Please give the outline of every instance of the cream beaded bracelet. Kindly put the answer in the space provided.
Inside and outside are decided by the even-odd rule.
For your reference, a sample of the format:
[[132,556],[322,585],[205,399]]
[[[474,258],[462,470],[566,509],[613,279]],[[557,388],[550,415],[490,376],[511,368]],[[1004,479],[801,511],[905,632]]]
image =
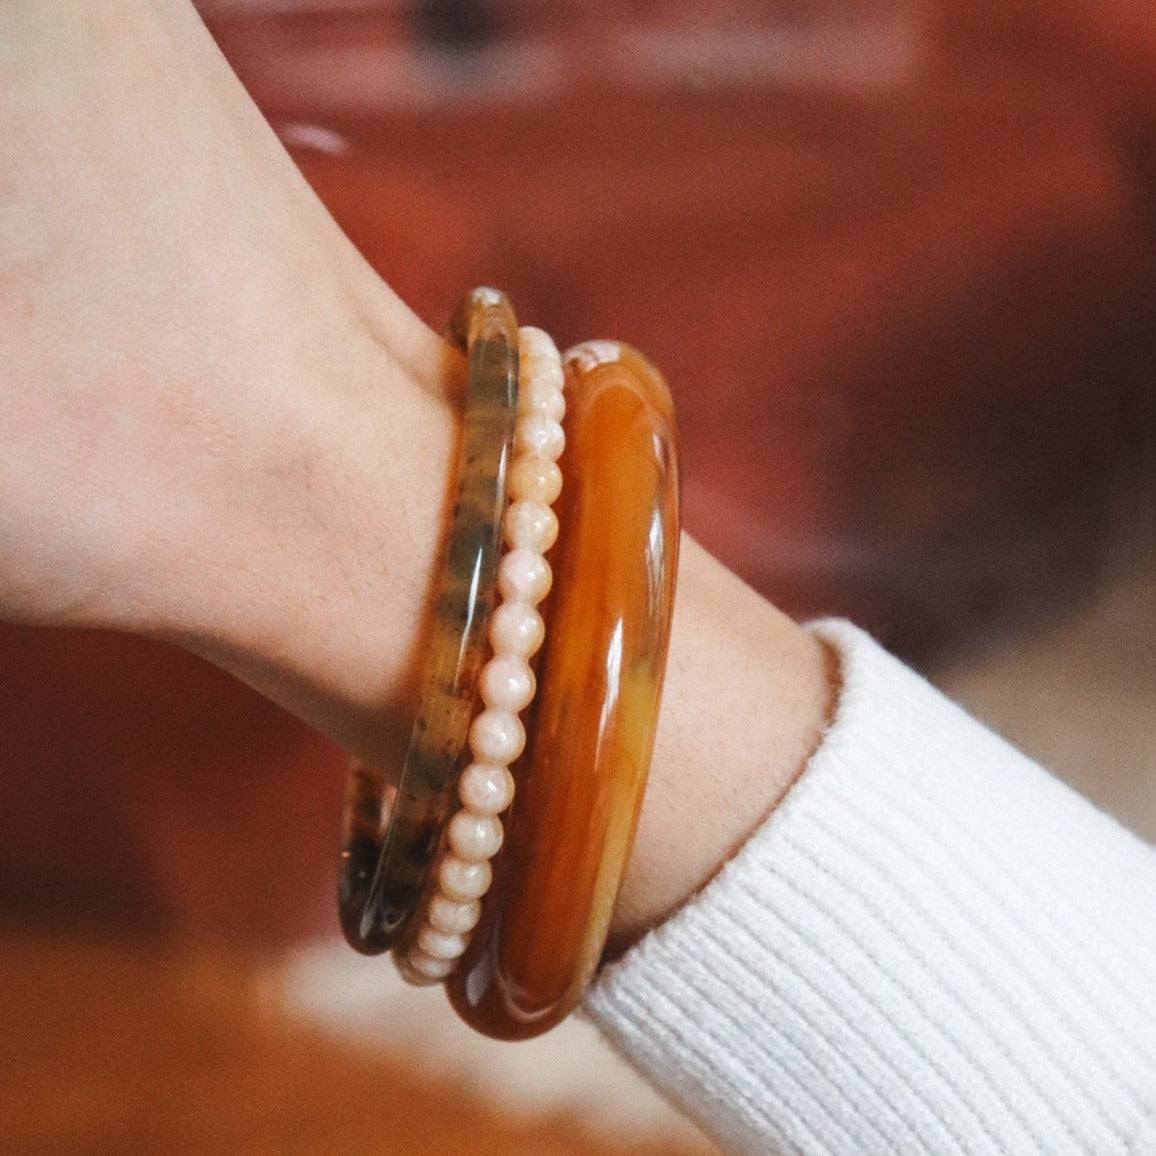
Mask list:
[[[368,954],[390,949],[404,978],[419,985],[445,981],[450,1001],[466,1023],[498,1039],[526,1038],[546,1030],[573,1009],[598,965],[630,851],[649,767],[669,638],[679,540],[677,447],[671,398],[658,371],[630,347],[601,341],[574,348],[563,361],[545,332],[517,326],[507,300],[494,289],[476,289],[457,312],[450,337],[468,352],[469,372],[455,507],[426,666],[422,699],[398,789],[392,792],[382,771],[355,761],[346,800],[340,899],[342,925],[352,945]],[[549,638],[539,606],[549,594]],[[459,773],[466,745],[471,759]]]

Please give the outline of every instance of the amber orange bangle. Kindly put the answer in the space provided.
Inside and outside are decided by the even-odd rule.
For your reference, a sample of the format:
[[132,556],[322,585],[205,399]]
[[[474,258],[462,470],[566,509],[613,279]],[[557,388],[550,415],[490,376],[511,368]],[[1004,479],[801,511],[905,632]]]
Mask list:
[[507,299],[495,289],[481,288],[468,295],[452,321],[450,337],[468,353],[468,385],[458,463],[458,485],[447,552],[428,649],[421,700],[396,793],[392,799],[382,772],[356,759],[350,768],[343,821],[338,913],[346,939],[360,952],[373,955],[389,949],[398,939],[418,905],[451,808],[461,753],[472,717],[478,675],[485,657],[486,631],[495,588],[506,494],[506,472],[517,414],[518,328]]
[[540,658],[539,687],[502,850],[496,862],[496,880],[465,958],[446,983],[452,1004],[467,1023],[485,1034],[502,1039],[528,1038],[553,1026],[574,1007],[596,970],[633,840],[652,751],[669,638],[678,550],[678,487],[672,399],[657,371],[635,350],[610,342],[591,342],[566,355],[567,408],[562,493],[558,505],[560,536],[552,555],[555,579],[548,610],[549,632]]

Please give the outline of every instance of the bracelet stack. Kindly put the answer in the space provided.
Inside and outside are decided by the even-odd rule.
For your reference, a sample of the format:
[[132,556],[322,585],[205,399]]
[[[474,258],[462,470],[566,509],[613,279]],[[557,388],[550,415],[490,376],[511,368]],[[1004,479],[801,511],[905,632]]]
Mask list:
[[552,1027],[574,1007],[598,967],[633,838],[651,756],[669,637],[678,549],[678,476],[673,408],[665,383],[638,352],[613,342],[590,342],[560,357],[548,334],[526,326],[519,331],[507,300],[493,289],[477,289],[465,299],[450,334],[468,353],[469,371],[457,495],[421,704],[396,792],[379,770],[355,760],[347,784],[339,907],[345,937],[361,952],[392,950],[402,976],[417,984],[445,982],[453,1006],[470,1025],[498,1039],[528,1038]]

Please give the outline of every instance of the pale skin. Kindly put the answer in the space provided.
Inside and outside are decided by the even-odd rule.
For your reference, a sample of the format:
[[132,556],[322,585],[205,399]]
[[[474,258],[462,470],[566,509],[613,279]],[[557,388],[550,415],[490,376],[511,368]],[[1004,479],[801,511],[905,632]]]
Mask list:
[[[14,622],[111,628],[172,640],[230,670],[351,750],[394,767],[404,747],[450,485],[462,362],[366,265],[312,194],[227,66],[187,0],[26,0],[0,7],[0,425],[0,617]],[[836,674],[819,643],[684,537],[668,674],[642,821],[611,931],[614,947],[624,948],[700,889],[780,800],[800,773],[831,709]]]

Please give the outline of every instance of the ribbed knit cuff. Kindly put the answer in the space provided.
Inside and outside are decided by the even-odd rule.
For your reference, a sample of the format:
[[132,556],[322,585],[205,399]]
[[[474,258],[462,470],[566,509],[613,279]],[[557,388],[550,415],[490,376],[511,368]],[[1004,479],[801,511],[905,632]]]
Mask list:
[[811,627],[841,655],[843,687],[835,720],[800,781],[763,827],[697,898],[605,972],[587,999],[587,1011],[631,1062],[732,1152],[830,1154],[1005,1153],[1156,1153],[1156,852],[970,718],[848,623],[826,622]]

